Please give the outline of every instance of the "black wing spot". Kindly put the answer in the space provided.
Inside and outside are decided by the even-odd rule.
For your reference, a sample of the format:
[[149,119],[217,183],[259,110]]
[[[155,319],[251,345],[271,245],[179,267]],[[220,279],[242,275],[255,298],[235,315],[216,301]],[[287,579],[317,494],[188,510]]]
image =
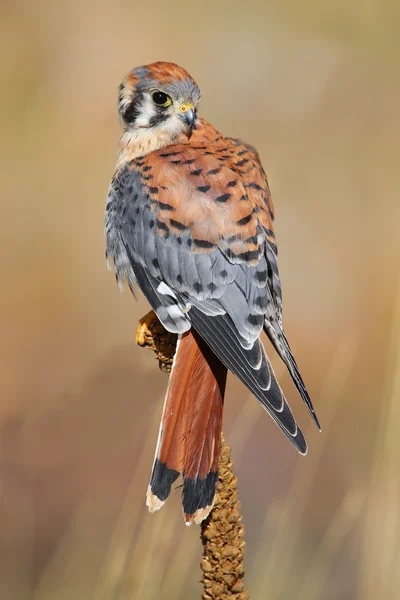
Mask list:
[[255,245],[258,241],[258,236],[256,235],[252,236],[251,236],[245,240],[245,243],[250,244],[254,243]]
[[231,194],[230,193],[226,193],[224,194],[219,196],[214,199],[215,202],[225,203],[231,196]]
[[209,170],[207,173],[207,175],[213,175],[217,174],[221,171],[221,167],[217,167],[217,168]]
[[159,202],[158,204],[160,208],[167,211],[171,211],[175,208],[167,203]]
[[156,223],[158,228],[161,230],[169,233],[169,229],[167,225],[163,222],[157,219]]
[[236,163],[236,166],[240,167],[249,162],[249,159],[247,158],[245,158],[241,160]]
[[256,271],[254,275],[257,281],[258,281],[261,283],[265,283],[267,280],[267,271],[263,270],[265,271]]
[[238,254],[237,257],[242,260],[246,262],[251,262],[257,259],[258,261],[259,257],[259,249],[252,251],[247,251],[243,253]]
[[267,297],[265,295],[261,295],[256,298],[256,307],[257,305],[260,309],[265,310],[267,309],[268,303]]
[[195,293],[201,293],[203,290],[203,286],[198,282],[196,282],[193,286],[195,291],[197,292]]
[[217,289],[217,285],[212,282],[207,286],[210,292],[212,293],[216,291]]
[[253,182],[249,183],[247,183],[246,182],[245,187],[249,188],[253,188],[253,189],[261,191],[263,188],[259,185]]
[[198,186],[197,189],[199,192],[206,193],[210,190],[211,186],[210,185],[207,185],[203,186]]
[[176,220],[172,219],[170,219],[170,224],[174,227],[180,231],[183,231],[187,229],[187,226]]
[[253,326],[258,326],[262,324],[264,319],[264,316],[262,315],[258,315],[250,314],[247,318],[248,323],[252,325]]
[[174,156],[179,154],[182,152],[178,151],[172,151],[174,152],[160,153],[159,155],[160,157],[165,158],[170,156]]
[[146,172],[150,171],[152,168],[152,167],[148,165],[143,167],[143,171]]
[[149,187],[149,190],[151,194],[156,194],[154,195],[158,194],[158,187]]
[[259,255],[258,250],[251,251],[247,251],[240,253],[236,254],[234,253],[229,249],[226,250],[226,255],[230,258],[234,259],[238,259],[246,263],[249,263],[259,258]]
[[206,241],[207,240],[194,239],[194,243],[195,247],[205,249],[210,249],[214,247],[214,243]]
[[247,224],[251,221],[252,217],[252,212],[245,217],[241,219],[236,222],[238,226],[239,225],[242,226]]
[[231,181],[225,186],[228,187],[235,187],[237,185],[237,181],[236,179]]
[[194,171],[191,171],[190,174],[194,176],[199,176],[202,172],[202,168],[198,169]]
[[195,159],[189,159],[185,160],[182,164],[186,165],[190,165],[194,163],[195,161]]

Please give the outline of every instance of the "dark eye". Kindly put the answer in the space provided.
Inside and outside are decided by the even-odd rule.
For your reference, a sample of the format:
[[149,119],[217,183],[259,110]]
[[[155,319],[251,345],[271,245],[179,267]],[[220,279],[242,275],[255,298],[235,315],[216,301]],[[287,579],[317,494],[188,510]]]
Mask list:
[[169,106],[172,102],[170,97],[166,94],[163,92],[157,91],[152,94],[152,98],[155,104],[159,106]]

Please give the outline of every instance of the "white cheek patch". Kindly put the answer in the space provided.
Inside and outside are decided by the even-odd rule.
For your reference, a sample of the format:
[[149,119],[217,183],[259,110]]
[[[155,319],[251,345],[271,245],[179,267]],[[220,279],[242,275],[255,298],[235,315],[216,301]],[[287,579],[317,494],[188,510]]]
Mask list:
[[139,114],[135,122],[135,127],[149,127],[150,119],[156,115],[156,109],[152,100],[150,97],[146,97],[144,101],[141,105]]
[[188,130],[182,120],[175,112],[174,106],[170,107],[164,120],[150,127],[151,120],[158,115],[157,108],[150,96],[145,96],[140,106],[137,107],[138,111],[136,118],[132,124],[127,126],[121,138],[121,150],[119,156],[117,165],[120,167],[137,156],[145,155],[176,142],[182,134]]
[[161,125],[162,130],[168,133],[172,140],[173,139],[179,136],[185,130],[185,126],[181,119],[176,115],[171,115],[166,122]]
[[[168,135],[171,140],[177,137],[182,133],[185,127],[181,119],[176,114],[172,113],[173,114],[168,113],[165,120],[150,129],[156,135],[158,131]],[[149,128],[150,120],[158,114],[157,109],[151,97],[146,97],[140,107],[138,116],[133,127],[138,128]]]

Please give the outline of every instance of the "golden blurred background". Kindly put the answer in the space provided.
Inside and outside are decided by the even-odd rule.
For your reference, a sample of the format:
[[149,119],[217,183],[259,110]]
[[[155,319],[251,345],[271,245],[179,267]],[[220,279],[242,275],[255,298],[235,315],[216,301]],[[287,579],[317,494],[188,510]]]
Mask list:
[[135,302],[128,291],[121,295],[104,262],[104,204],[115,162],[119,129],[115,105],[119,82],[130,68],[158,60],[172,60],[188,69],[202,89],[201,114],[229,136],[240,137],[258,148],[269,177],[277,214],[285,327],[324,429],[319,435],[276,356],[272,361],[310,444],[307,458],[298,456],[254,399],[234,378],[229,379],[224,425],[239,478],[247,545],[247,586],[252,599],[349,600],[397,599],[400,580],[400,354],[399,269],[400,265],[399,150],[400,131],[399,6],[396,0],[377,0],[344,2],[305,0],[194,3],[70,0],[2,3],[0,25],[2,220],[0,410],[0,599],[4,600],[140,600],[200,598],[199,528],[185,528],[177,491],[158,514],[148,514],[144,502],[167,380],[151,354],[134,346],[135,322],[148,309],[143,298]]

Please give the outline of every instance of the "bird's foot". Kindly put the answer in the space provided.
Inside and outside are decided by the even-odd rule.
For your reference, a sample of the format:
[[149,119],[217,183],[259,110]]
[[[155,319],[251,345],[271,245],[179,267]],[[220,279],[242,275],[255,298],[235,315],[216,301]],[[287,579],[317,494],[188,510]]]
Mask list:
[[152,310],[139,320],[139,321],[136,333],[136,343],[141,346],[148,346],[150,341],[151,343],[153,338],[152,327],[151,327],[155,320],[158,320],[155,312]]

